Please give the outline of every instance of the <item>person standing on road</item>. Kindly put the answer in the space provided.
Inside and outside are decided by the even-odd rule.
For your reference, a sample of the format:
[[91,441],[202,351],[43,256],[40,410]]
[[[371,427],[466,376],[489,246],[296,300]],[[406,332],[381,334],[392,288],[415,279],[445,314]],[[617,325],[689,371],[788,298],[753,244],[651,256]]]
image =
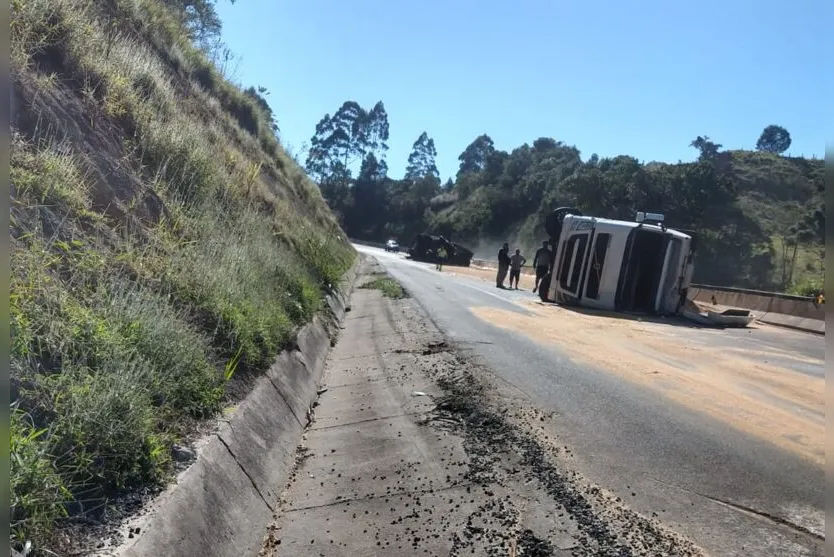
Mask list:
[[510,259],[510,288],[513,289],[518,290],[518,283],[519,281],[521,268],[526,263],[526,259],[520,254],[520,249],[516,249],[514,255]]
[[532,292],[538,291],[539,283],[550,270],[553,257],[552,251],[549,247],[549,243],[546,239],[537,251],[534,257],[533,266],[535,269],[535,285]]
[[510,264],[509,247],[507,243],[504,243],[498,254],[498,268],[496,281],[497,285],[497,288],[505,288],[504,284],[509,268]]
[[437,259],[436,264],[436,270],[442,271],[442,266],[447,256],[447,252],[445,247],[441,245],[439,249],[437,250],[436,255]]

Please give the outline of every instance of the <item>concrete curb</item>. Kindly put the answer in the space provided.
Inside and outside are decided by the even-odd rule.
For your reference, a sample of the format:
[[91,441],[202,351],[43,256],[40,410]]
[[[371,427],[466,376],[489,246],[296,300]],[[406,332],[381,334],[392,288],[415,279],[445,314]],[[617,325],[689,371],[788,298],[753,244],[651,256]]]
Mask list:
[[228,419],[201,449],[195,463],[151,505],[150,511],[141,519],[139,534],[116,554],[126,557],[173,555],[230,556],[255,556],[259,552],[281,490],[288,480],[297,446],[307,422],[307,413],[316,397],[335,331],[332,325],[341,323],[348,308],[348,302],[361,263],[358,256],[336,291],[326,296],[330,316],[317,316],[298,332],[297,348],[280,353],[275,362]]
[[770,325],[788,328],[815,334],[825,335],[825,321],[770,312],[771,313],[765,313],[758,317],[757,321]]

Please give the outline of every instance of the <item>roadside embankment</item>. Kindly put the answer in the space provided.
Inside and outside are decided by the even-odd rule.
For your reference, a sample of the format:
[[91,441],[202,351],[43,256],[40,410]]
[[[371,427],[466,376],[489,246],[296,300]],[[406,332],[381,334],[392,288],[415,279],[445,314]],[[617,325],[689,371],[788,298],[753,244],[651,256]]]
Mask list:
[[122,526],[125,542],[107,554],[131,557],[165,555],[240,556],[257,554],[267,525],[272,517],[281,488],[287,481],[293,464],[297,444],[310,420],[312,405],[317,396],[324,366],[340,325],[349,309],[348,301],[356,276],[358,260],[344,278],[337,292],[327,296],[330,312],[316,317],[298,333],[296,348],[281,353],[265,375],[260,377],[249,395],[219,422],[217,431],[204,441],[194,464],[178,477],[178,481],[153,502],[146,511]]
[[[348,269],[356,255],[316,185],[278,142],[270,107],[254,87],[244,90],[228,80],[193,39],[181,1],[93,2],[82,0],[38,0],[12,3],[10,42],[10,467],[10,543],[16,550],[31,546],[30,556],[77,554],[84,527],[97,531],[153,496],[194,455],[187,445],[223,408],[245,396],[281,351],[297,345],[296,333],[325,308],[324,296]],[[194,21],[213,13],[210,1]]]

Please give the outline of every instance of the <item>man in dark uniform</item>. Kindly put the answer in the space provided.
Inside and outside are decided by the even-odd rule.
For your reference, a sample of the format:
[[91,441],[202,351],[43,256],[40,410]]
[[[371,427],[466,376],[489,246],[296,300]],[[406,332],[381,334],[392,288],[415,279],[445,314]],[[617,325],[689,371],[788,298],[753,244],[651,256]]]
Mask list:
[[538,292],[538,287],[540,282],[552,267],[553,255],[552,251],[549,247],[549,242],[545,240],[540,248],[536,252],[534,258],[533,265],[535,269],[535,285],[532,292]]
[[497,288],[505,288],[504,283],[509,269],[510,263],[509,247],[506,242],[499,251],[498,254],[498,269],[496,281],[497,283]]

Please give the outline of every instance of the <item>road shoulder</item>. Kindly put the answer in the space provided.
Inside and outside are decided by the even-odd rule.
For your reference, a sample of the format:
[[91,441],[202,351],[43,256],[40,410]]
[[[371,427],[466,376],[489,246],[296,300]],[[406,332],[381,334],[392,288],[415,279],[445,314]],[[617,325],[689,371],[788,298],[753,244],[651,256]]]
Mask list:
[[[353,555],[400,551],[410,554],[582,555],[613,554],[648,555],[701,555],[695,545],[663,526],[657,518],[638,515],[616,497],[587,482],[564,464],[571,451],[543,432],[544,415],[499,393],[488,381],[489,374],[444,340],[414,299],[391,301],[377,290],[356,289],[342,334],[327,364],[323,390],[296,456],[297,465],[266,535],[261,555]],[[364,274],[382,271],[368,262]]]

